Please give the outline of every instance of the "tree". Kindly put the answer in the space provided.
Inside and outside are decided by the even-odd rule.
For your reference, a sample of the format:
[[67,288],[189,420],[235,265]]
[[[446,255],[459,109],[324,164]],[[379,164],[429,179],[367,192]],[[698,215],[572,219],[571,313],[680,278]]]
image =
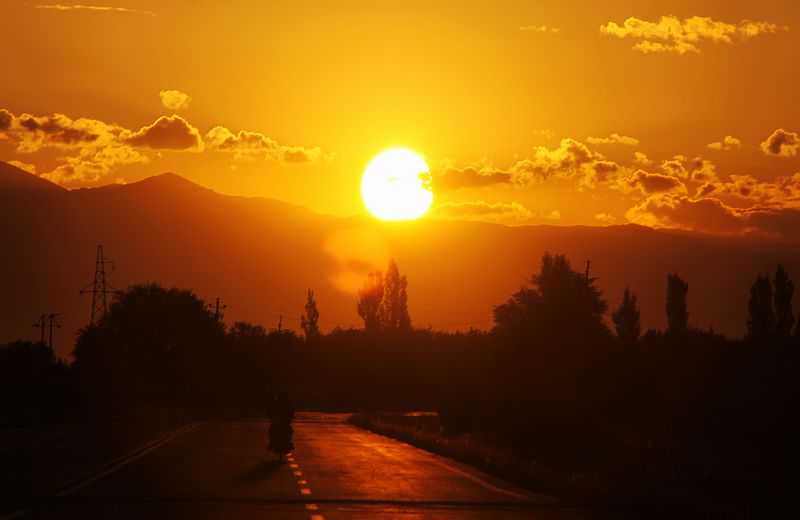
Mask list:
[[615,325],[618,340],[625,345],[631,345],[635,344],[639,337],[641,332],[640,319],[640,313],[637,303],[638,299],[636,293],[631,293],[627,286],[624,291],[623,299],[619,306],[612,315],[612,319]]
[[685,332],[688,326],[688,314],[687,305],[688,283],[679,277],[677,273],[668,273],[667,278],[666,303],[667,327],[667,332],[673,334],[679,334]]
[[380,307],[380,313],[381,327],[383,331],[388,332],[406,331],[410,329],[411,322],[407,307],[407,277],[400,275],[398,265],[394,260],[390,260],[384,280],[383,289],[383,296]]
[[18,381],[28,383],[48,378],[60,367],[59,363],[56,359],[50,346],[43,342],[34,342],[23,340],[18,340],[0,347],[0,381],[5,382]]
[[357,305],[357,312],[364,322],[365,330],[369,333],[378,333],[381,329],[381,318],[380,313],[381,303],[383,298],[384,286],[382,274],[379,270],[368,274],[362,289],[358,294],[359,298]]
[[515,293],[504,303],[494,308],[495,332],[509,335],[525,342],[536,340],[543,342],[566,341],[574,344],[581,343],[589,344],[607,338],[610,334],[602,319],[607,306],[599,291],[594,285],[595,280],[586,274],[574,271],[565,256],[546,253],[542,256],[540,273],[531,277],[529,286],[524,287]]
[[768,275],[763,275],[759,274],[750,289],[750,298],[748,304],[747,338],[751,340],[760,341],[764,341],[771,338],[775,329],[775,316],[772,305],[773,294],[772,287]]
[[313,290],[308,289],[306,302],[304,307],[305,311],[305,315],[301,315],[301,327],[305,335],[306,340],[310,342],[316,340],[321,334],[318,325],[319,313],[314,296]]
[[775,336],[778,341],[785,342],[790,339],[795,319],[792,307],[792,300],[794,289],[793,283],[781,264],[777,264],[774,281],[773,303],[775,318]]
[[191,396],[193,392],[211,392],[208,377],[215,372],[222,356],[221,349],[224,344],[224,326],[192,291],[173,288],[168,289],[154,283],[135,285],[117,294],[106,315],[97,323],[80,331],[74,351],[76,369],[91,377],[99,377],[118,384],[139,385],[150,390],[166,394]]

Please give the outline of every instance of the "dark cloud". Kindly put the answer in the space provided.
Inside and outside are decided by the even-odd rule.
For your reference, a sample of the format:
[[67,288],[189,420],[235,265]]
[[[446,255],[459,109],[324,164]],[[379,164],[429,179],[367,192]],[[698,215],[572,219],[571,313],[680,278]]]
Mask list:
[[7,110],[0,108],[0,131],[4,131],[10,128],[12,122],[14,118],[12,113]]
[[683,183],[675,177],[658,173],[652,173],[641,170],[637,170],[630,179],[631,186],[640,188],[643,192],[647,194],[672,191],[682,187]]
[[78,126],[76,122],[61,114],[55,114],[51,116],[41,117],[36,117],[24,114],[18,120],[20,126],[24,129],[30,132],[42,132],[46,137],[46,141],[52,144],[57,143],[68,145],[80,143],[90,143],[98,139],[99,135],[94,131]]
[[761,143],[761,149],[767,154],[781,156],[795,156],[800,148],[800,137],[797,133],[788,131],[780,127],[772,133],[765,141]]
[[677,228],[714,234],[728,235],[757,234],[791,240],[800,240],[800,209],[793,207],[780,207],[754,206],[747,208],[736,208],[727,205],[719,199],[711,198],[693,199],[684,195],[658,194],[649,197],[626,212],[627,219],[632,222],[655,227]]
[[319,147],[309,148],[281,145],[273,139],[262,133],[242,130],[234,133],[224,126],[216,126],[206,133],[206,142],[211,150],[230,153],[235,160],[252,161],[257,159],[294,164],[318,161],[323,156]]
[[203,150],[203,142],[197,129],[189,124],[185,119],[177,115],[163,116],[150,125],[143,127],[126,140],[130,145],[159,149],[186,150]]

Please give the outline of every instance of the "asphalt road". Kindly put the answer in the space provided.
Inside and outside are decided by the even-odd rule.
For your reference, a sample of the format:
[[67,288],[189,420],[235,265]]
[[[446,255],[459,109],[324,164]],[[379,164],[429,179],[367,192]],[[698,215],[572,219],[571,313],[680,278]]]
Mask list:
[[353,518],[518,519],[522,518],[555,519],[591,518],[588,512],[564,505],[553,498],[525,491],[466,466],[408,445],[346,424],[340,416],[305,414],[295,422],[295,453],[282,464],[266,451],[268,424],[264,421],[205,421],[176,426],[54,488],[44,497],[5,501],[0,518],[210,518],[270,518],[315,520]]

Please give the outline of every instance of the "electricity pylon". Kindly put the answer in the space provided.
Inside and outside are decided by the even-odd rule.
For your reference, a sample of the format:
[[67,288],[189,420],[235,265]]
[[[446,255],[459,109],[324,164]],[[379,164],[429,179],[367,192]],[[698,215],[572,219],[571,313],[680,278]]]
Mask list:
[[80,291],[80,294],[88,293],[92,293],[92,306],[89,326],[93,325],[103,317],[107,311],[107,301],[106,294],[117,292],[106,280],[105,264],[111,264],[113,273],[114,262],[104,257],[102,244],[97,247],[94,281],[86,287]]

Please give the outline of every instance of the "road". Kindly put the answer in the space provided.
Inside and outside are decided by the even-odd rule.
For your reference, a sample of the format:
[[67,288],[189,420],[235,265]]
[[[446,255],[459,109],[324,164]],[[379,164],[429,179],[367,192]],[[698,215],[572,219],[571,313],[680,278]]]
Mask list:
[[53,489],[44,498],[5,500],[0,518],[186,518],[271,518],[312,520],[405,518],[464,519],[569,519],[590,518],[588,512],[567,506],[553,498],[525,491],[466,466],[394,440],[356,428],[344,422],[341,416],[305,414],[295,422],[295,453],[281,464],[266,450],[267,428],[266,421],[202,421],[175,427]]

